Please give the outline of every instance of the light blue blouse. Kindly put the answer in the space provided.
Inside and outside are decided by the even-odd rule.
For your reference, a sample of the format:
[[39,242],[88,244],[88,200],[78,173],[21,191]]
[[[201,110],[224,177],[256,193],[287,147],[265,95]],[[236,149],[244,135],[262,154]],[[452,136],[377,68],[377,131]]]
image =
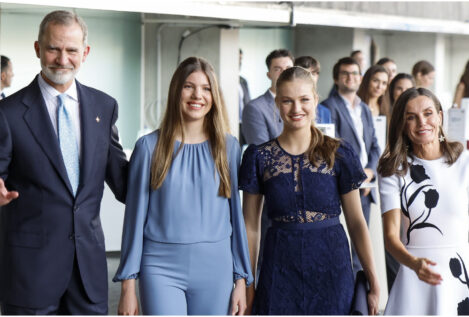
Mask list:
[[[238,174],[240,162],[240,148],[236,139],[230,135],[225,136],[231,183],[231,198],[227,199],[218,195],[220,179],[214,164],[209,141],[197,144],[183,144],[181,151],[175,156],[162,186],[156,190],[150,188],[150,174],[152,155],[158,139],[158,130],[140,138],[136,144],[130,161],[120,265],[113,281],[138,278],[144,240],[167,243],[179,243],[184,244],[220,241],[231,236],[234,279],[245,278],[248,285],[252,283],[253,278],[251,273],[246,231],[242,213],[238,188]],[[176,141],[173,154],[175,154],[181,143]]]

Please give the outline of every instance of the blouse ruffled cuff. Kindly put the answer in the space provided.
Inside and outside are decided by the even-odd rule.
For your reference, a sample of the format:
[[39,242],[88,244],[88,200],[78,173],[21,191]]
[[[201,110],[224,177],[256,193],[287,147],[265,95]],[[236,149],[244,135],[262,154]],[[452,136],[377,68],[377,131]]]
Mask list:
[[249,274],[243,273],[237,273],[235,272],[233,273],[234,277],[234,281],[236,281],[240,279],[245,279],[246,281],[246,286],[250,286],[253,282],[253,277],[248,275]]
[[120,277],[116,275],[113,279],[113,282],[119,282],[124,280],[137,279],[139,278],[139,273],[135,273],[124,277]]

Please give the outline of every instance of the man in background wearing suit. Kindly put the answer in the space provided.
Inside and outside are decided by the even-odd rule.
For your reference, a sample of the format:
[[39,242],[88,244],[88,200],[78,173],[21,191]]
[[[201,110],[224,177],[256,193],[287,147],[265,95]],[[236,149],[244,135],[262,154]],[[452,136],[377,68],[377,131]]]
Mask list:
[[[332,121],[335,125],[335,133],[336,137],[343,139],[349,143],[359,157],[363,168],[367,178],[363,183],[369,183],[375,178],[377,165],[380,153],[371,113],[367,105],[356,95],[361,81],[360,68],[358,63],[350,57],[341,58],[334,66],[333,71],[333,78],[337,89],[332,93],[330,97],[322,102],[324,106],[328,107],[331,112]],[[369,223],[370,208],[371,202],[377,202],[376,191],[372,189],[370,195],[370,188],[365,188],[360,190],[361,203],[363,211],[367,224]],[[361,269],[361,265],[355,251],[352,247],[352,257],[354,274]]]
[[0,100],[5,98],[6,97],[3,91],[6,87],[7,88],[11,86],[12,79],[14,75],[11,60],[7,57],[3,55],[1,55],[1,71],[0,76],[1,74],[0,81]]
[[247,144],[261,144],[279,136],[283,129],[283,122],[280,116],[279,111],[275,104],[276,82],[281,73],[286,69],[293,66],[294,59],[291,53],[285,49],[279,49],[271,52],[266,59],[266,64],[268,69],[267,76],[271,82],[271,87],[262,95],[253,100],[244,108],[242,118],[243,125],[242,126],[244,136]]
[[102,92],[79,83],[75,78],[90,49],[87,43],[87,27],[83,20],[74,13],[66,11],[54,11],[45,16],[40,26],[39,35],[34,47],[42,69],[31,84],[0,102],[0,202],[2,206],[0,236],[0,296],[2,315],[59,314],[99,315],[108,313],[107,267],[103,232],[100,220],[100,207],[105,180],[119,201],[124,201],[126,189],[127,160],[118,139],[118,133],[115,125],[118,110],[116,100]]

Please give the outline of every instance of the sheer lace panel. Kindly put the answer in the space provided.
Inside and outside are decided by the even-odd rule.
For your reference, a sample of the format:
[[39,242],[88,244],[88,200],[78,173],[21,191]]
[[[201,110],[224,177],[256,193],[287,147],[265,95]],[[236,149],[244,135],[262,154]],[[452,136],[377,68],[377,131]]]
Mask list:
[[315,167],[309,160],[307,156],[304,156],[303,159],[303,165],[304,167],[309,169],[311,172],[315,173],[319,173],[328,175],[335,176],[335,174],[334,170],[329,168],[324,160],[320,160],[319,163],[319,167]]
[[309,211],[305,211],[304,213],[300,211],[297,212],[299,213],[295,216],[291,215],[287,215],[273,218],[275,219],[273,221],[289,223],[287,222],[304,223],[309,223],[314,222],[321,221],[332,218],[337,217],[338,215],[322,213],[321,212]]
[[[335,176],[334,170],[328,168],[325,161],[321,160],[318,168],[311,164],[307,156],[305,155],[297,157],[294,157],[295,163],[290,155],[285,155],[284,151],[280,148],[276,142],[272,141],[260,150],[260,155],[264,157],[268,157],[270,167],[264,171],[263,180],[264,182],[280,174],[285,174],[292,173],[294,168],[295,192],[301,192],[301,184],[300,173],[301,169],[309,169],[311,172],[325,174]],[[302,161],[300,165],[300,157]]]
[[269,167],[265,169],[263,177],[264,182],[280,174],[287,174],[292,172],[292,161],[291,157],[287,155],[283,155],[282,151],[275,142],[271,142],[260,151],[260,155],[267,157],[270,162]]
[[300,159],[297,157],[298,158],[294,158],[293,166],[293,170],[295,189],[294,187],[295,192],[302,192],[301,173]]

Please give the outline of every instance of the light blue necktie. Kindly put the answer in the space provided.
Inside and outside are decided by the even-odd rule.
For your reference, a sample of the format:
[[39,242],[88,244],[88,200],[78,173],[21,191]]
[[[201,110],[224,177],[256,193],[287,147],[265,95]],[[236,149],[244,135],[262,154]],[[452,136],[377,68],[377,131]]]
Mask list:
[[73,122],[65,106],[65,101],[66,95],[61,93],[58,97],[57,120],[57,130],[59,143],[63,159],[71,186],[75,197],[79,183],[79,156],[77,140],[75,135]]

